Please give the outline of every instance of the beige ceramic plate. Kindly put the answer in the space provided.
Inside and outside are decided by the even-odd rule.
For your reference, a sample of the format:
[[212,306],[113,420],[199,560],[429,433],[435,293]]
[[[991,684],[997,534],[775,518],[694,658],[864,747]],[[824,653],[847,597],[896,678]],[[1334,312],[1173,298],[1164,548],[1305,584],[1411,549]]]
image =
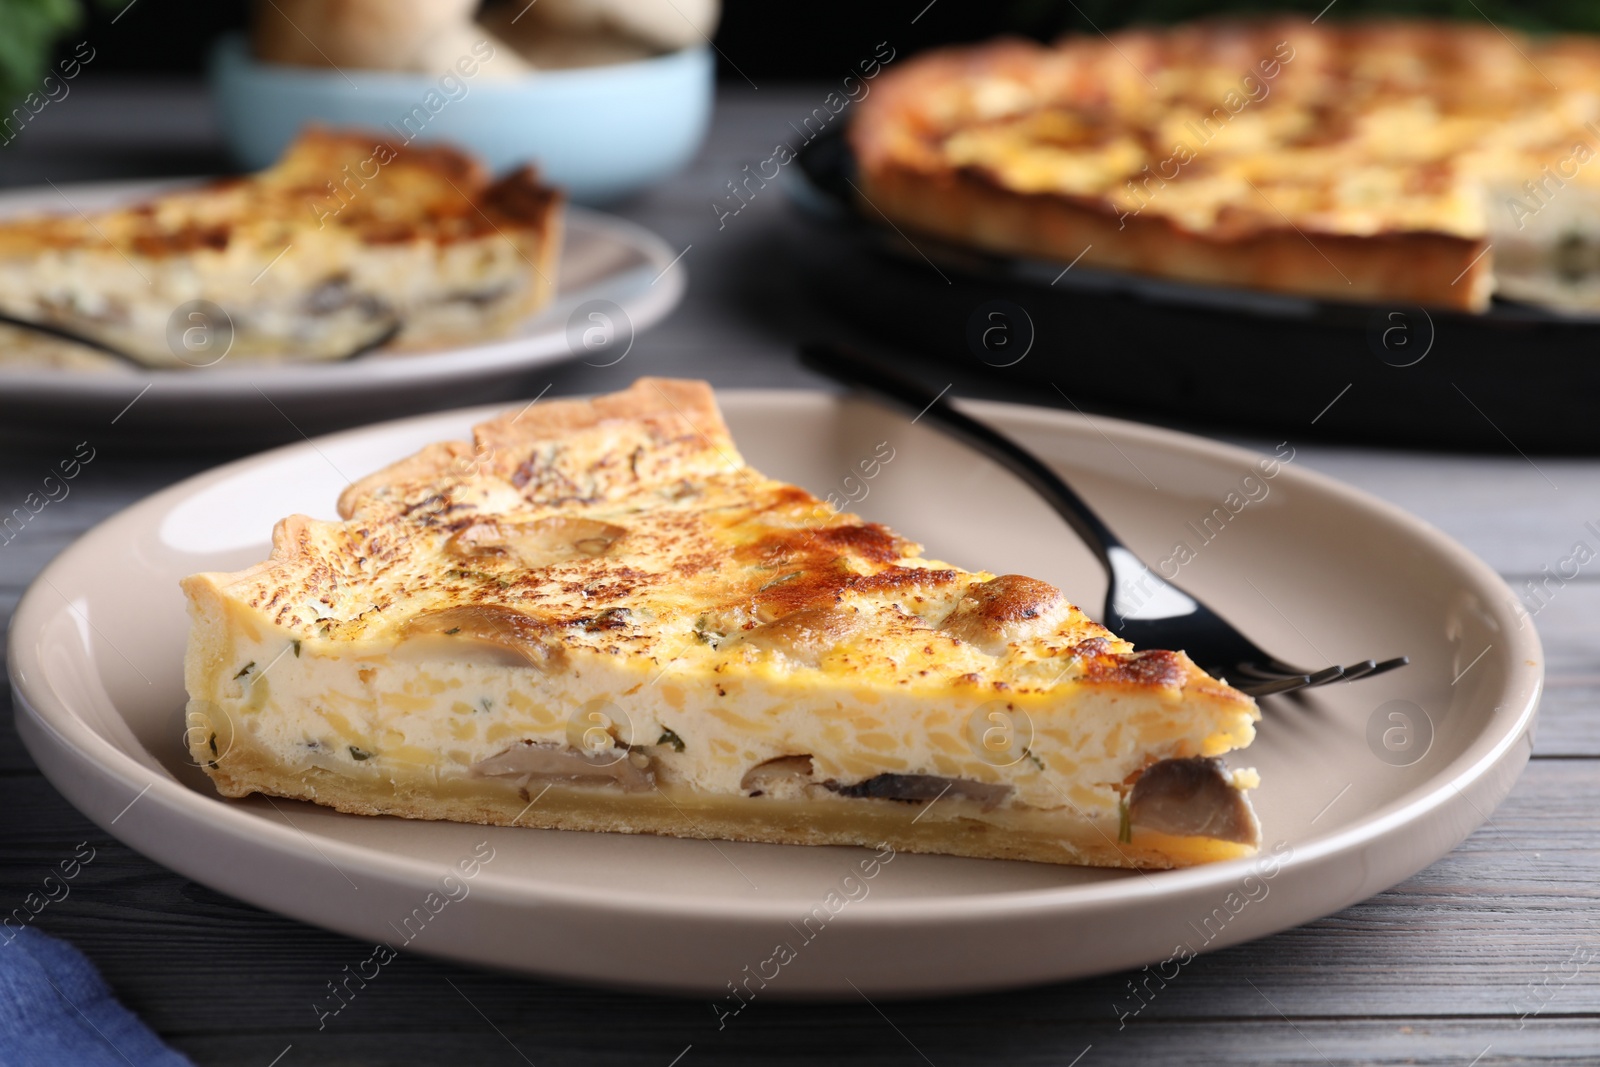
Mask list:
[[[329,363],[249,363],[225,357],[211,366],[160,370],[136,368],[108,358],[94,370],[21,365],[0,351],[0,433],[6,436],[59,435],[75,427],[94,429],[98,440],[109,434],[174,441],[200,430],[212,442],[268,444],[385,417],[514,395],[517,382],[536,367],[581,358],[602,367],[622,359],[633,336],[664,318],[684,296],[687,275],[676,250],[645,228],[598,211],[568,206],[564,219],[564,239],[555,300],[504,338],[433,352],[374,352],[349,361]],[[0,217],[39,212],[67,213],[112,208],[185,183],[168,181],[99,183],[0,192]]]
[[[1335,911],[1398,882],[1448,851],[1488,817],[1527,760],[1543,669],[1539,644],[1494,573],[1452,541],[1406,514],[1289,462],[1266,480],[1248,452],[1146,427],[1018,406],[965,404],[1060,466],[1135,548],[1157,562],[1189,545],[1178,578],[1284,658],[1314,666],[1409,653],[1413,666],[1368,682],[1318,689],[1303,702],[1272,698],[1250,757],[1264,780],[1257,797],[1267,845],[1260,860],[1154,874],[906,855],[872,866],[873,852],[512,829],[359,817],[285,801],[219,799],[183,751],[181,660],[187,622],[176,579],[192,571],[236,568],[262,558],[273,521],[296,510],[327,518],[344,483],[435,440],[464,435],[488,410],[445,413],[353,431],[236,462],[173,487],[102,523],[50,565],[20,603],[8,653],[22,735],[46,776],[89,817],[147,855],[212,887],[276,911],[377,943],[543,975],[726,996],[729,983],[763,982],[762,996],[950,993],[1041,982],[1163,961],[1265,935]],[[733,392],[722,397],[737,440],[753,465],[816,491],[860,498],[856,510],[923,540],[934,558],[1049,578],[1087,605],[1099,604],[1104,582],[1091,557],[1044,507],[1010,477],[931,431],[860,404],[804,392]],[[856,464],[887,440],[894,458],[865,482]]]

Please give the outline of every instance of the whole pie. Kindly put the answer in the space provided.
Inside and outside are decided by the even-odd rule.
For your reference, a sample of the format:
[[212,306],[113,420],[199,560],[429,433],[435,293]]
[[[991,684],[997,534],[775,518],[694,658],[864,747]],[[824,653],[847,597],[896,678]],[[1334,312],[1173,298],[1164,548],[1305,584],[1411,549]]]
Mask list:
[[1481,22],[1312,20],[1271,18],[1072,36],[1051,47],[1013,39],[925,53],[886,72],[860,107],[850,134],[868,217],[881,213],[911,236],[930,234],[987,249],[1179,279],[1346,300],[1412,303],[1478,311],[1495,295],[1568,307],[1600,306],[1600,122],[1600,39],[1575,35],[1527,37]]
[[744,465],[705,383],[646,378],[609,397],[541,403],[476,427],[473,440],[440,443],[348,487],[336,522],[291,515],[275,528],[271,558],[242,572],[185,578],[193,622],[186,667],[189,748],[225,797],[262,793],[312,801],[348,812],[522,826],[799,844],[856,844],[968,856],[1141,867],[1181,866],[1253,854],[1261,833],[1247,796],[1256,772],[1227,769],[1220,756],[1250,743],[1259,714],[1251,699],[1200,671],[1182,652],[1131,649],[1039,579],[972,571],[922,557],[918,545]]

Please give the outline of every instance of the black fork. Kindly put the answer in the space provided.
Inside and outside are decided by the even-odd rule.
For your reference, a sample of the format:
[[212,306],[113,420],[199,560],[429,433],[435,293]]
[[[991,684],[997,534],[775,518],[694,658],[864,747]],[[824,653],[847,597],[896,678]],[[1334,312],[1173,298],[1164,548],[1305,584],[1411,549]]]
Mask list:
[[[77,344],[100,352],[141,370],[159,369],[153,365],[108,342],[55,324],[38,322],[0,312],[0,323]],[[398,335],[404,324],[397,316],[390,315],[391,321],[381,333],[362,341],[348,353],[326,361],[331,363],[352,360],[385,345]]]
[[1055,471],[1007,437],[955,409],[943,397],[897,369],[837,344],[813,343],[801,347],[801,363],[807,367],[898,408],[907,409],[1004,466],[1034,489],[1073,529],[1095,554],[1110,577],[1102,624],[1137,647],[1183,650],[1208,673],[1230,680],[1235,687],[1254,697],[1372,676],[1406,665],[1410,658],[1402,656],[1380,662],[1372,659],[1313,671],[1290,665],[1265,652],[1202,601],[1160,577],[1131,551]]

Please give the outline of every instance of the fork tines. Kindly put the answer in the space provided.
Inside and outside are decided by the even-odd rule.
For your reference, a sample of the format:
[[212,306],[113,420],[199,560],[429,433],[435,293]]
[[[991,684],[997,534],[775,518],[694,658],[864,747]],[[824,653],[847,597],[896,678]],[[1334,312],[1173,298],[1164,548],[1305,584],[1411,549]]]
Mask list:
[[1346,666],[1333,666],[1317,672],[1297,672],[1281,664],[1266,666],[1253,663],[1235,664],[1234,671],[1250,681],[1237,685],[1238,690],[1252,697],[1260,697],[1323,685],[1338,681],[1351,681],[1384,673],[1409,664],[1408,655],[1380,662],[1370,659]]

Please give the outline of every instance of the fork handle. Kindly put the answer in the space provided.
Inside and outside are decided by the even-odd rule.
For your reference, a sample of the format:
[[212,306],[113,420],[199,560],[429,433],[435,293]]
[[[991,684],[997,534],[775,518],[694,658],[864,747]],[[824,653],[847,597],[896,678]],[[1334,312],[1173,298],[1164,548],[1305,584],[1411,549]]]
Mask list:
[[993,459],[1026,482],[1062,517],[1088,546],[1114,581],[1118,577],[1113,559],[1114,549],[1133,556],[1105,523],[1059,475],[1026,450],[998,432],[960,412],[944,398],[949,386],[937,392],[899,369],[849,347],[833,343],[813,342],[800,346],[801,364],[842,384],[861,390],[915,415],[915,419],[929,418],[971,447]]

